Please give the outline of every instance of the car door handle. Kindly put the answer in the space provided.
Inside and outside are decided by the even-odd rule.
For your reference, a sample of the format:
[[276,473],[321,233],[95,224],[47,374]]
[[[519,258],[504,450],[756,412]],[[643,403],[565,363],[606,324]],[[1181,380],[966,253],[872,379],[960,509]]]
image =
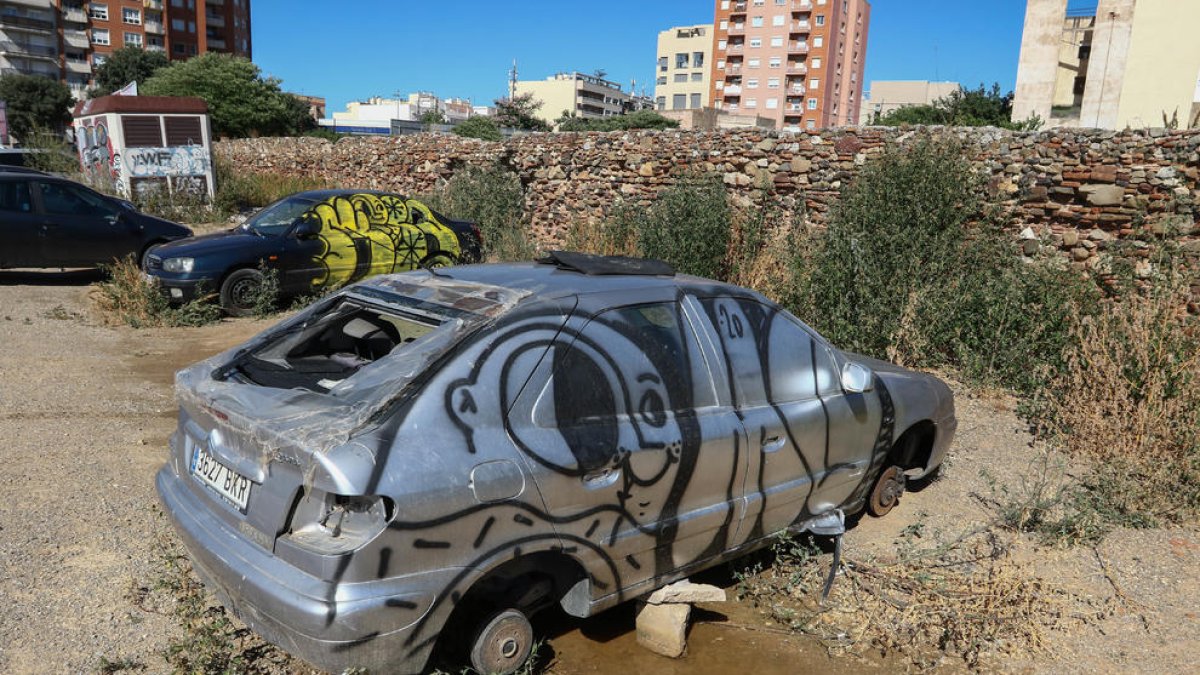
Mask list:
[[786,443],[786,439],[781,436],[773,436],[763,440],[761,446],[763,452],[768,453],[775,452],[783,448]]
[[585,486],[590,489],[596,489],[606,487],[612,485],[616,480],[621,471],[610,468],[605,468],[600,470],[583,475],[583,482]]

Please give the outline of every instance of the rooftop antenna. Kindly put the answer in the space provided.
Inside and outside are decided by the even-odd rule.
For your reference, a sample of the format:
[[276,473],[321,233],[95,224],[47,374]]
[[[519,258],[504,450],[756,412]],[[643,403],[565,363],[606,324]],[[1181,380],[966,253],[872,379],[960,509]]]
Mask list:
[[509,73],[509,98],[515,100],[518,77],[518,70],[517,61],[514,57],[512,67]]

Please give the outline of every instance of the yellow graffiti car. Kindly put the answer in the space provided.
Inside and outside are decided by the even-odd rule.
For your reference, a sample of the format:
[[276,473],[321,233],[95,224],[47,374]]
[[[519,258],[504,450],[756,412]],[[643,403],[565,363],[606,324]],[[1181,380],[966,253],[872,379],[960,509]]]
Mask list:
[[353,190],[323,190],[297,193],[265,207],[240,226],[228,231],[187,239],[152,249],[145,258],[145,272],[156,277],[172,302],[184,303],[206,292],[218,292],[223,309],[234,316],[252,312],[262,284],[264,268],[276,270],[281,296],[293,296],[343,286],[370,276],[480,260],[482,239],[476,224],[451,219],[419,201],[390,193]]

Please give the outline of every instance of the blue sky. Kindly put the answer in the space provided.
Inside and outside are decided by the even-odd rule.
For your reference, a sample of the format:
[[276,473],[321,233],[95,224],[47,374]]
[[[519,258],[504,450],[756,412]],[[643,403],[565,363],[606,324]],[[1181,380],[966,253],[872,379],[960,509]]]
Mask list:
[[[327,97],[329,111],[342,110],[347,101],[427,89],[443,97],[462,96],[483,104],[506,93],[507,72],[516,58],[522,79],[542,79],[558,71],[602,69],[627,88],[632,78],[652,94],[657,33],[669,27],[712,22],[714,0],[607,0],[603,2],[462,0],[444,2],[420,0],[252,0],[254,59],[266,73],[281,78],[289,91]],[[868,45],[866,81],[889,79],[957,80],[968,86],[998,81],[1006,92],[1014,86],[1025,0],[874,0]]]

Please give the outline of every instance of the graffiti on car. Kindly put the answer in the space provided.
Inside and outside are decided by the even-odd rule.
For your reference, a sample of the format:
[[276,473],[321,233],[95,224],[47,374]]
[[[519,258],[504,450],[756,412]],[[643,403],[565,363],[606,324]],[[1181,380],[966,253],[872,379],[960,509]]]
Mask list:
[[427,264],[439,265],[453,263],[461,257],[459,239],[453,230],[438,220],[430,209],[416,199],[404,199],[396,196],[361,193],[330,197],[312,208],[303,218],[314,220],[320,227],[318,237],[323,243],[323,248],[313,259],[324,272],[313,280],[314,287],[341,286],[372,275],[413,270]]

